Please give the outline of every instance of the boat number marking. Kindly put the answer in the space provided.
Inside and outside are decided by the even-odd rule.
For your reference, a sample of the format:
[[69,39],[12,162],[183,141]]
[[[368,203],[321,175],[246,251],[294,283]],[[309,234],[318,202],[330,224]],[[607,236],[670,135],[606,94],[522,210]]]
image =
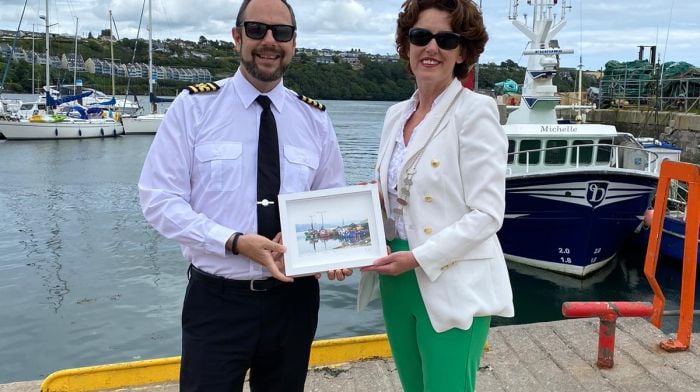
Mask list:
[[603,248],[595,248],[594,252],[592,253],[595,255],[600,254],[602,249]]
[[591,264],[595,263],[597,261],[597,257],[592,257],[590,261]]
[[570,254],[570,249],[568,248],[558,248],[558,253],[561,254]]
[[571,264],[572,262],[571,258],[569,257],[560,257],[560,259],[562,263]]

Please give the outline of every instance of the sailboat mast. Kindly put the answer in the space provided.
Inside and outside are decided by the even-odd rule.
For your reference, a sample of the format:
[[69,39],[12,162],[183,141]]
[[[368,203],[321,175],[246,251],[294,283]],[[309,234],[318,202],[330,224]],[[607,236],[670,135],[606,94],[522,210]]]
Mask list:
[[79,19],[76,15],[75,20],[76,18],[76,26],[74,42],[74,70],[73,75],[74,73],[73,84],[73,94],[76,95],[77,93],[77,46],[78,38],[77,40],[78,30],[78,25]]
[[31,92],[32,94],[36,94],[35,85],[35,65],[36,61],[35,42],[35,24],[32,24],[32,87]]
[[149,6],[148,13],[148,32],[149,36],[148,43],[148,53],[149,57],[148,72],[149,94],[149,99],[151,103],[151,113],[157,113],[157,105],[155,101],[154,88],[153,72],[152,43],[152,1],[150,0],[148,2]]
[[45,5],[46,9],[45,22],[45,55],[46,65],[45,69],[46,77],[46,85],[50,93],[50,69],[49,71],[50,64],[49,41],[49,4],[48,0],[46,0]]
[[112,97],[115,97],[115,68],[113,48],[113,25],[112,12],[110,8],[109,12],[110,26],[110,43],[111,65],[111,71],[112,93]]

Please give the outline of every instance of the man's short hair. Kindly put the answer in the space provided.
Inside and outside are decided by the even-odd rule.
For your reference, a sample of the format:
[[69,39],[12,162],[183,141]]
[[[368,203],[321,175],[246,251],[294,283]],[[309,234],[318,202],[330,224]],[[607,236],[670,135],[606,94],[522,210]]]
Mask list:
[[[240,27],[243,23],[245,18],[245,12],[248,6],[252,0],[244,0],[239,10],[236,20],[236,27]],[[279,0],[285,5],[286,5],[290,13],[292,22],[292,26],[296,27],[297,26],[294,12],[290,4],[285,0]]]

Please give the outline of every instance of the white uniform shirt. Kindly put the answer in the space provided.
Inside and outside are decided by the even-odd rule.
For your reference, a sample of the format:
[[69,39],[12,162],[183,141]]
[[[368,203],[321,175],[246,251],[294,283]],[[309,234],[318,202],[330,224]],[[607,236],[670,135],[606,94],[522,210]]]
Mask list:
[[[256,279],[271,276],[268,271],[248,258],[225,252],[225,243],[234,232],[257,233],[257,147],[261,108],[255,101],[260,92],[238,72],[233,77],[216,82],[221,88],[217,91],[194,94],[184,91],[173,102],[158,130],[145,161],[139,182],[140,202],[145,219],[161,234],[180,243],[184,257],[194,265],[207,272],[232,279]],[[280,150],[281,194],[336,187],[345,185],[343,164],[336,137],[330,119],[326,113],[300,100],[294,92],[285,88],[281,82],[266,95],[272,100],[272,110],[276,120]]]

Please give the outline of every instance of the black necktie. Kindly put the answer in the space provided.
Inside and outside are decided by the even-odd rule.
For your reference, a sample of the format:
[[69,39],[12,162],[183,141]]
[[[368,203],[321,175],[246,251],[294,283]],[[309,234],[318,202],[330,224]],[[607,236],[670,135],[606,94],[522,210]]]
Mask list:
[[258,234],[271,239],[280,231],[279,211],[277,198],[280,190],[280,165],[277,129],[275,119],[270,107],[271,101],[267,96],[261,95],[256,98],[256,102],[263,108],[260,118],[260,122],[258,146],[257,198],[257,212]]

